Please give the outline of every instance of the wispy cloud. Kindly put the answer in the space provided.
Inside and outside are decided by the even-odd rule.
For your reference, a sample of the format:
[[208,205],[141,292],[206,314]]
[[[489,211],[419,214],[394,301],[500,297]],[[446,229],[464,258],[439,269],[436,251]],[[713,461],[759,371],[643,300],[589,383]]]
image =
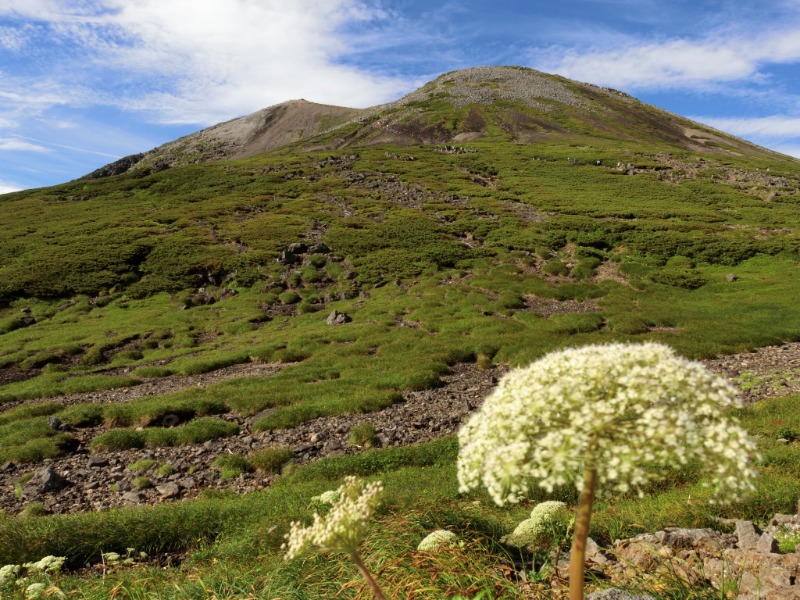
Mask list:
[[581,48],[568,48],[552,46],[531,56],[536,68],[559,73],[567,77],[599,84],[631,90],[682,89],[707,90],[718,84],[746,81],[750,83],[767,81],[767,77],[760,69],[765,65],[800,61],[800,26],[790,25],[777,30],[735,36],[728,32],[713,32],[701,39],[677,38],[666,39],[656,42],[630,37],[623,43],[613,46]]
[[[46,146],[71,150],[105,157],[115,159],[121,158],[119,155],[111,154],[94,150],[60,143],[11,134],[15,137],[6,140],[0,139],[0,150],[29,150],[41,152],[48,152],[49,150]],[[5,143],[9,147],[4,147]],[[30,143],[35,141],[37,144]]]
[[26,31],[24,31],[30,27],[17,28],[7,27],[0,27],[0,48],[10,51],[20,51],[26,44],[27,38]]
[[13,137],[9,138],[0,138],[0,151],[19,151],[42,152],[49,152],[48,148],[40,145],[31,143],[17,137]]
[[800,144],[793,143],[785,144],[778,143],[770,145],[770,148],[776,151],[793,157],[800,158]]
[[17,186],[7,184],[1,181],[0,182],[0,194],[5,194],[14,192],[23,189]]
[[[353,48],[347,37],[359,38],[355,30],[364,24],[379,23],[391,15],[387,11],[358,0],[260,0],[229,0],[225,2],[199,3],[194,0],[142,0],[135,2],[104,0],[94,2],[37,0],[23,3],[10,0],[0,0],[0,14],[23,16],[45,25],[47,34],[73,48],[71,56],[53,58],[59,61],[46,76],[67,90],[65,96],[78,101],[149,112],[160,122],[209,124],[293,98],[360,107],[392,99],[409,88],[408,80],[375,74],[348,64],[346,58]],[[11,86],[1,86],[0,95],[30,111],[51,99],[46,96],[34,103],[23,97],[12,98]],[[70,63],[81,64],[79,86],[72,86]],[[93,81],[114,92],[88,97]]]
[[785,139],[800,137],[800,118],[773,115],[773,116],[754,118],[730,118],[708,117],[690,117],[693,119],[724,131],[743,137],[756,136],[764,138]]

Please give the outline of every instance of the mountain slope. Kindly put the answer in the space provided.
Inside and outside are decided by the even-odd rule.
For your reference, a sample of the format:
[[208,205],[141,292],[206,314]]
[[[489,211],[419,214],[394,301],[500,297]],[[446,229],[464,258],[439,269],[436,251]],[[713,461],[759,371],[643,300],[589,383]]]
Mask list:
[[142,154],[126,157],[89,174],[89,179],[125,173],[134,168],[153,170],[201,162],[242,158],[291,145],[304,150],[337,149],[384,143],[403,145],[422,143],[457,144],[485,137],[511,140],[523,143],[588,136],[631,141],[664,143],[683,150],[774,155],[770,151],[638,101],[624,93],[520,67],[478,67],[445,74],[397,101],[367,109],[353,109],[317,104],[303,100],[289,101],[200,131]]
[[122,158],[93,172],[84,178],[91,179],[121,174],[135,167],[146,168],[157,171],[174,166],[227,159],[243,158],[288,145],[311,136],[359,113],[359,110],[313,103],[301,99],[285,102],[256,112],[246,116],[219,124],[168,143],[148,152]]
[[[372,411],[400,401],[404,393],[437,387],[452,364],[470,362],[485,368],[523,363],[564,345],[658,339],[693,357],[707,357],[800,338],[800,306],[796,301],[799,257],[800,162],[707,130],[620,94],[522,69],[480,69],[449,73],[394,104],[356,112],[295,101],[179,140],[135,163],[129,172],[3,196],[0,255],[0,402],[135,385],[137,378],[205,373],[236,364],[270,362],[286,366],[270,378],[231,382],[115,407],[112,402],[67,413],[74,427],[147,428],[180,408],[181,420],[217,413],[254,416],[253,428],[272,429],[296,425],[316,417]],[[0,436],[0,460],[32,460],[68,451],[76,438],[43,426],[38,416],[34,447]]]

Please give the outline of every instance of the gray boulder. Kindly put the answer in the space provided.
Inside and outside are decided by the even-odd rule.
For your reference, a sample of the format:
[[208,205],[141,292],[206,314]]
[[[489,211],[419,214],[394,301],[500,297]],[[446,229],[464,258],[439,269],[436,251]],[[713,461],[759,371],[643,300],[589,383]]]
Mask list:
[[21,497],[27,499],[32,499],[46,494],[60,491],[73,484],[50,467],[45,467],[36,471],[33,477],[23,485],[22,490]]
[[345,313],[334,310],[328,316],[326,321],[328,325],[342,325],[348,323],[352,321],[351,317]]

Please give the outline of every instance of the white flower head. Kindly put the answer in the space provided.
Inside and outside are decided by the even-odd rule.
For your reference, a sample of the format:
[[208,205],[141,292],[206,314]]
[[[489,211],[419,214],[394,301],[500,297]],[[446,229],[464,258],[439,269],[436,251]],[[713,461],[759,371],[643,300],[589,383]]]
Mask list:
[[25,596],[26,600],[29,600],[41,598],[46,591],[47,587],[44,583],[33,583],[28,586],[25,591]]
[[417,550],[420,551],[433,551],[438,549],[443,546],[452,544],[457,538],[455,533],[445,530],[435,530],[424,538],[418,545]]
[[657,343],[595,345],[554,352],[526,367],[508,372],[478,412],[469,419],[459,432],[460,451],[458,465],[460,489],[464,493],[483,484],[498,505],[522,500],[534,484],[552,492],[554,487],[569,484],[581,488],[584,468],[596,469],[598,490],[624,492],[638,488],[657,477],[658,467],[681,466],[697,460],[710,474],[719,500],[753,489],[755,444],[734,419],[723,416],[723,409],[737,404],[735,388],[700,364],[679,357],[669,348]]
[[336,492],[339,496],[326,516],[314,513],[314,523],[307,528],[298,522],[292,523],[284,545],[287,560],[296,557],[310,547],[315,547],[322,551],[339,551],[351,554],[355,553],[368,525],[370,519],[379,505],[383,489],[381,481],[365,484],[354,476],[348,476],[341,487]]
[[340,495],[338,490],[329,490],[321,494],[321,495],[313,497],[312,500],[321,503],[319,504],[333,505],[340,499]]
[[545,502],[538,503],[532,510],[530,518],[536,520],[543,522],[550,522],[560,515],[566,512],[567,507],[565,503],[560,501],[543,501]]
[[65,557],[57,557],[52,555],[48,555],[34,563],[27,563],[23,566],[31,573],[54,573],[59,571],[62,567],[66,559]]
[[546,501],[536,505],[532,511],[530,518],[522,521],[511,534],[502,538],[502,542],[514,547],[535,546],[541,544],[547,537],[558,535],[556,529],[559,522],[564,522],[562,529],[566,530],[566,518],[568,514],[566,505],[559,501]]
[[0,567],[0,588],[5,587],[12,583],[16,582],[21,570],[20,565],[8,564]]

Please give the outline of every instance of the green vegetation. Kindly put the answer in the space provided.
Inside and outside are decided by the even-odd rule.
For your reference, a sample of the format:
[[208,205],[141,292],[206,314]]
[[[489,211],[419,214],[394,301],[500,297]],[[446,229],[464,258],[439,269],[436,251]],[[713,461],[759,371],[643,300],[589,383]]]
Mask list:
[[250,470],[250,464],[246,458],[242,456],[233,454],[221,454],[213,461],[213,466],[220,472],[220,476],[224,479],[228,479],[236,477],[246,471]]
[[133,483],[132,481],[133,489],[138,491],[141,490],[148,489],[153,487],[153,481],[148,477],[144,476],[140,476],[133,479]]
[[[798,200],[798,162],[722,138],[727,148],[686,142],[647,107],[622,96],[597,93],[592,102],[625,117],[598,125],[590,114],[555,102],[534,106],[508,101],[454,108],[448,98],[454,84],[430,86],[430,97],[270,153],[239,160],[140,171],[4,195],[0,199],[0,404],[35,398],[54,400],[12,407],[0,414],[0,462],[33,463],[71,451],[88,427],[105,427],[90,443],[95,451],[198,443],[237,432],[231,416],[257,416],[254,431],[276,430],[324,416],[375,411],[401,401],[404,392],[436,388],[451,365],[472,361],[479,367],[526,364],[552,350],[591,343],[661,341],[689,358],[704,358],[800,339]],[[309,500],[351,474],[384,479],[390,503],[365,541],[364,556],[381,570],[388,594],[513,596],[514,582],[496,575],[507,550],[499,541],[530,512],[530,506],[498,512],[482,494],[463,498],[456,491],[453,438],[416,447],[377,449],[286,469],[271,489],[242,497],[223,494],[161,506],[65,516],[0,517],[0,561],[17,562],[63,553],[74,567],[98,561],[102,551],[189,552],[184,572],[144,567],[103,580],[63,577],[61,583],[87,597],[188,597],[355,597],[360,581],[352,566],[337,558],[285,564],[278,550],[289,520],[306,518]],[[799,494],[798,413],[790,400],[776,398],[741,411],[739,417],[759,437],[763,457],[759,490],[753,497],[723,512],[701,504],[707,493],[690,475],[676,476],[643,502],[633,497],[599,502],[591,535],[602,542],[669,525],[715,525],[715,517],[760,519],[791,510]],[[193,376],[240,364],[276,364],[272,376],[235,378],[132,401],[61,405],[58,395],[132,387],[145,378]],[[224,478],[250,468],[276,474],[292,456],[289,448],[266,448],[245,456],[218,459]],[[465,544],[408,562],[420,539],[438,528],[454,530]],[[439,140],[470,131],[482,132],[462,153],[443,152]],[[776,386],[799,375],[786,371],[764,379],[742,376],[743,387]],[[168,477],[169,465],[137,464],[141,477]],[[347,138],[366,145],[325,152],[302,152],[300,147],[340,147]],[[374,445],[374,430],[352,433],[352,444]],[[335,308],[353,321],[329,326],[325,318]],[[574,492],[561,489],[554,497],[575,506]],[[55,417],[73,431],[54,430],[46,418]],[[387,132],[401,136],[403,146],[385,143]],[[296,581],[311,582],[300,593]]]
[[[563,489],[548,497],[542,492],[518,506],[498,510],[484,492],[466,496],[458,495],[455,462],[458,447],[453,437],[418,446],[371,450],[352,456],[330,458],[300,467],[265,491],[243,496],[224,495],[148,508],[135,508],[96,513],[28,518],[1,517],[0,522],[0,563],[19,563],[51,554],[65,555],[73,566],[99,560],[99,551],[125,553],[125,548],[136,547],[151,555],[166,551],[189,551],[188,570],[169,570],[141,565],[134,571],[119,573],[106,580],[68,576],[59,580],[63,589],[78,589],[89,598],[102,597],[115,585],[123,585],[132,595],[178,588],[175,598],[214,584],[219,596],[249,588],[257,599],[292,593],[298,580],[304,581],[302,592],[317,597],[357,581],[359,576],[344,557],[333,555],[287,564],[280,549],[289,521],[308,518],[310,498],[337,487],[345,474],[380,478],[386,485],[387,506],[370,529],[361,551],[369,565],[390,564],[392,568],[381,571],[381,583],[386,593],[433,587],[432,597],[445,597],[443,590],[474,593],[484,589],[513,596],[513,584],[496,567],[510,552],[498,541],[528,517],[534,505],[546,499],[562,500],[574,508],[577,498],[573,489]],[[757,492],[749,498],[726,508],[706,504],[710,491],[690,473],[679,473],[649,489],[642,500],[636,494],[598,502],[590,535],[602,544],[667,526],[718,527],[717,517],[750,519],[765,524],[775,512],[791,512],[800,493],[800,447],[776,441],[779,427],[800,428],[800,395],[767,400],[735,413],[747,430],[758,437],[762,458]],[[435,529],[453,530],[465,543],[421,560],[412,559],[418,542]],[[430,566],[438,565],[444,569],[431,580]],[[238,460],[241,469],[247,460],[243,457],[224,455]],[[788,536],[782,543],[788,548],[793,542]]]
[[366,448],[370,448],[378,445],[375,428],[371,423],[363,422],[354,426],[350,431],[348,437],[348,443]]
[[157,461],[153,459],[140,459],[129,465],[127,468],[131,471],[135,473],[144,473],[152,468],[157,465]]
[[293,458],[294,452],[287,446],[277,445],[260,449],[251,453],[247,459],[250,466],[256,470],[268,473],[280,473],[282,467]]
[[236,424],[212,417],[204,417],[192,421],[184,426],[172,428],[150,428],[142,430],[136,430],[123,428],[113,429],[94,438],[90,444],[90,448],[97,451],[112,451],[146,447],[175,446],[200,443],[221,437],[235,435],[240,430]]

